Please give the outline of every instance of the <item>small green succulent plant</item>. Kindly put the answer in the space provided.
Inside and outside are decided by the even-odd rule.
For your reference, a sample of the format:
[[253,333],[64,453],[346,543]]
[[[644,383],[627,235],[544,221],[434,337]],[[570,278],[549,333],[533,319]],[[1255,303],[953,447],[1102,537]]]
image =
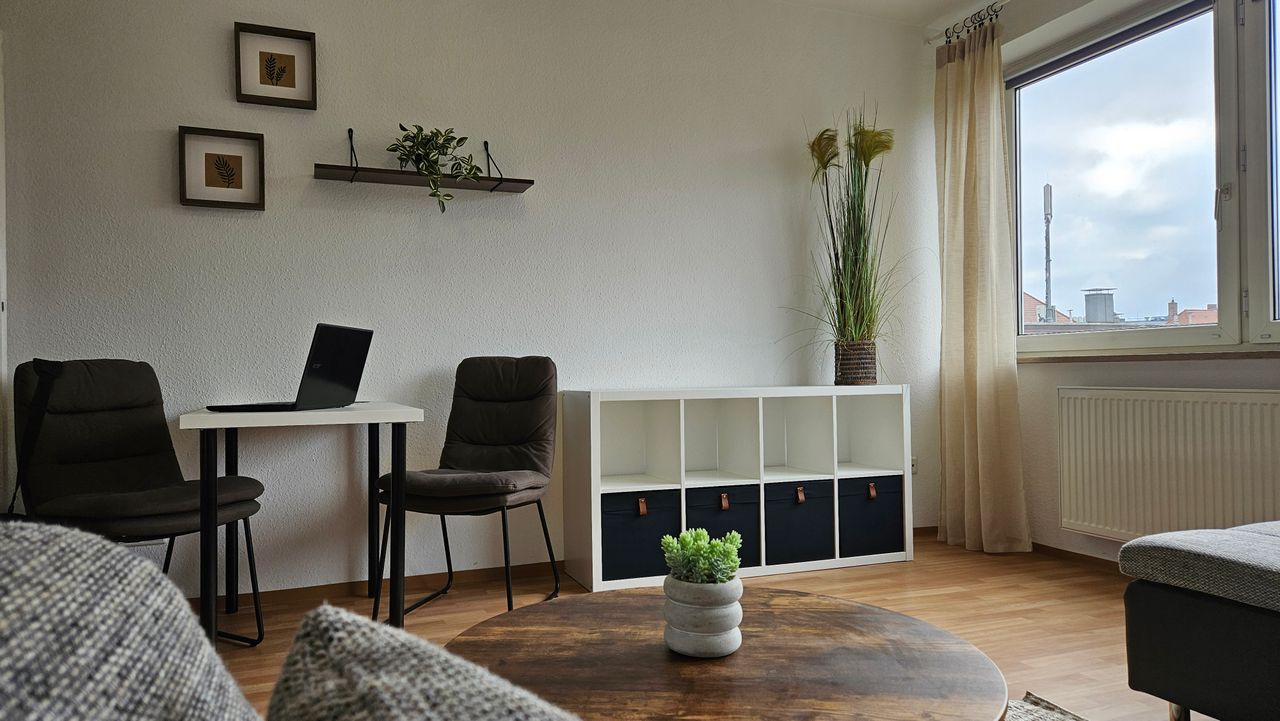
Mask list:
[[693,528],[680,533],[679,538],[668,535],[662,536],[661,545],[665,559],[672,576],[678,580],[693,583],[726,583],[734,577],[740,566],[739,550],[742,544],[742,536],[736,531],[731,531],[719,539],[711,539],[706,529]]

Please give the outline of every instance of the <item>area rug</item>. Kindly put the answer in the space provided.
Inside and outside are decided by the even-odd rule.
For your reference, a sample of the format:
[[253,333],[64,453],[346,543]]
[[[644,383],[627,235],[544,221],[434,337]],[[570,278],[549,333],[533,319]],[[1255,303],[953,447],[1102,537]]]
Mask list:
[[1010,701],[1005,721],[1086,721],[1085,719],[1031,693],[1027,692],[1021,700]]

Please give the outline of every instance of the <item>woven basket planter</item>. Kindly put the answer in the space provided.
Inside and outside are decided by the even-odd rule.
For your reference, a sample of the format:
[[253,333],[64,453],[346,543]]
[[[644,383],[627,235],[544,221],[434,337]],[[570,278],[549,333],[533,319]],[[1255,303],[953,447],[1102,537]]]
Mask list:
[[835,346],[835,385],[875,385],[877,381],[876,358],[876,347],[874,341],[836,341]]

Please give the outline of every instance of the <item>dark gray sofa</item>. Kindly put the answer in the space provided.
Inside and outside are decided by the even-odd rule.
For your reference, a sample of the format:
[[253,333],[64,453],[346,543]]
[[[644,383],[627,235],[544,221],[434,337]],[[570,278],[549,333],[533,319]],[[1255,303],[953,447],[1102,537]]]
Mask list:
[[1169,701],[1172,719],[1187,719],[1193,710],[1223,721],[1275,720],[1280,717],[1280,521],[1216,530],[1198,530],[1157,534],[1134,540],[1120,549],[1120,571],[1135,578],[1125,592],[1126,628],[1130,687]]

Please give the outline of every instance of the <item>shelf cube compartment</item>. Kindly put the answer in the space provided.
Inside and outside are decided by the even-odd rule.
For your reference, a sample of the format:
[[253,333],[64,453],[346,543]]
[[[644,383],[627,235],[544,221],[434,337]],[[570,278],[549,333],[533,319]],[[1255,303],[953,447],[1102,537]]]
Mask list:
[[600,406],[600,468],[602,492],[637,490],[678,486],[680,482],[680,414],[678,399],[651,401],[601,401]]
[[803,397],[768,397],[763,399],[764,481],[802,480],[834,477],[835,443],[833,398],[829,396],[807,396]]
[[717,399],[692,399],[684,401],[685,480],[687,485],[719,485],[727,482],[761,480],[760,443],[760,398],[721,398]]
[[883,395],[869,394],[841,396],[836,399],[837,475],[842,478],[859,477],[870,477],[904,473],[903,400],[900,395]]
[[743,539],[740,555],[741,567],[753,567],[761,565],[760,504],[761,489],[758,484],[694,488],[686,490],[685,509],[686,528],[705,528],[712,538],[719,538],[731,531],[737,531]]
[[905,549],[903,494],[903,475],[840,479],[838,484],[840,557],[845,558],[868,555],[901,552]]

